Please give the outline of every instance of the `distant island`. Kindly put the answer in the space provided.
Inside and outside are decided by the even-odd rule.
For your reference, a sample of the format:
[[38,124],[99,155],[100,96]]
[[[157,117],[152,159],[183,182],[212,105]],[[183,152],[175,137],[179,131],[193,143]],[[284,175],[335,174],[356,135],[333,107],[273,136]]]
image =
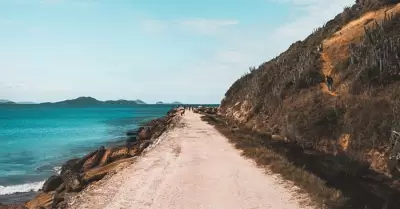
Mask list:
[[0,104],[14,104],[16,103],[8,100],[0,99]]
[[140,105],[147,104],[143,101],[138,99],[139,100],[122,100],[124,99],[117,100],[113,100],[101,101],[96,99],[92,97],[77,97],[79,98],[55,102],[36,103],[32,102],[15,102],[8,100],[0,99],[0,104],[29,104],[50,105],[77,105],[81,106],[94,105]]
[[179,102],[176,101],[171,103],[165,103],[160,101],[155,104],[159,105],[163,105],[161,104],[167,105],[171,105],[171,104],[175,105],[179,105],[183,103]]
[[33,102],[15,102],[8,100],[0,99],[0,104],[37,104]]
[[[74,105],[83,106],[104,105],[144,105],[148,104],[139,99],[135,100],[126,100],[122,99],[118,100],[110,100],[102,101],[92,97],[87,96],[83,96],[74,99],[70,99],[62,101],[56,102],[46,102],[42,103],[28,102],[16,102],[4,99],[0,99],[0,105],[22,104],[29,105],[27,104],[46,105]],[[182,105],[183,103],[176,101],[175,101],[171,103],[167,103],[160,101],[159,101],[154,104],[159,105]]]

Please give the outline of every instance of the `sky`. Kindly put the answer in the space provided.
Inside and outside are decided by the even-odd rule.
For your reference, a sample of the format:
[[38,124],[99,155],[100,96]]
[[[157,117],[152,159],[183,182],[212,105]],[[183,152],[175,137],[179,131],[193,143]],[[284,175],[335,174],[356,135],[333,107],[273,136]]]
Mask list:
[[225,93],[235,80],[248,71],[250,66],[258,66],[284,51],[294,42],[306,38],[314,29],[330,20],[346,6],[352,5],[355,0],[165,0],[0,0],[0,98],[15,101],[32,101],[36,102],[57,101],[84,96],[91,96],[101,100],[120,99],[141,99],[147,103],[180,101],[186,103],[219,103],[223,98]]

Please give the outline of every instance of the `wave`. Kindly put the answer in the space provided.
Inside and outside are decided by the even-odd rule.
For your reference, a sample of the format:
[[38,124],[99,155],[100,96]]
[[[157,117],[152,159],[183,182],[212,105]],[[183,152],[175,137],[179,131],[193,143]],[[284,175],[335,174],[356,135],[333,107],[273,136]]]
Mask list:
[[16,185],[4,186],[0,185],[0,195],[8,195],[16,193],[29,192],[34,192],[40,190],[45,182],[46,181],[40,181],[42,182],[25,183],[27,184]]
[[55,166],[57,167],[53,167],[53,171],[57,173],[59,176],[61,172],[61,166]]

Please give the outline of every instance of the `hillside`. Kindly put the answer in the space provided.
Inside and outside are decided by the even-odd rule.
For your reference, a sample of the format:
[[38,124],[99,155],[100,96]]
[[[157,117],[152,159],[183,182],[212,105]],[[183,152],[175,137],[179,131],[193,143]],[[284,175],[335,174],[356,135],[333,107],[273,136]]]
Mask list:
[[[305,40],[294,43],[284,52],[275,58],[260,65],[236,81],[227,91],[219,109],[219,114],[232,124],[259,133],[266,133],[309,152],[323,153],[334,157],[329,159],[338,167],[327,166],[321,175],[328,179],[337,174],[335,178],[340,179],[343,173],[349,176],[362,176],[368,168],[392,179],[394,185],[400,176],[400,166],[397,161],[388,158],[400,152],[400,143],[395,150],[396,132],[400,132],[400,57],[400,7],[399,0],[357,0],[353,6],[347,8],[323,26],[314,30]],[[328,74],[333,77],[333,92],[329,92],[325,84],[325,78]],[[322,50],[317,49],[322,46]]]

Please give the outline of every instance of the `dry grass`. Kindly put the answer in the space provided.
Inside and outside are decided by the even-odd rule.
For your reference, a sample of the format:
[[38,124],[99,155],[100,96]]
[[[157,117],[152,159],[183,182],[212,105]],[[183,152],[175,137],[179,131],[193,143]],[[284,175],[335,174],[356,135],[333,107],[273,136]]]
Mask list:
[[[354,204],[363,208],[363,201],[367,201],[370,208],[379,208],[386,204],[388,208],[400,208],[400,204],[392,199],[394,194],[399,195],[400,187],[394,183],[400,176],[400,172],[387,165],[387,157],[394,147],[389,139],[392,130],[400,131],[400,46],[400,4],[394,5],[384,0],[363,0],[360,4],[349,7],[322,27],[315,29],[311,35],[303,41],[299,41],[291,45],[287,51],[268,62],[264,63],[235,82],[227,92],[224,99],[221,103],[220,110],[225,125],[241,127],[239,132],[230,132],[230,128],[216,127],[233,140],[237,147],[244,150],[245,155],[254,159],[260,164],[269,164],[272,170],[279,172],[286,178],[295,181],[312,195],[321,192],[325,198],[313,197],[331,203],[335,195],[327,191],[323,192],[323,188],[334,188],[341,191],[349,199],[343,207],[356,208]],[[257,133],[272,133],[288,137],[288,143],[273,143],[268,140],[260,140]],[[327,73],[334,77],[334,93],[327,94],[324,77]],[[310,175],[321,179],[312,186],[305,185],[312,179]],[[323,53],[318,52],[316,47],[323,43]],[[326,182],[329,187],[323,187],[321,182]],[[214,118],[214,124],[219,124],[218,119]],[[389,1],[394,4],[400,1]],[[385,178],[383,174],[393,178]],[[302,174],[303,170],[310,172]],[[317,154],[304,154],[308,152]]]
[[[376,174],[369,172],[367,167],[344,157],[340,157],[328,155],[312,150],[305,150],[295,144],[272,140],[269,134],[258,133],[242,127],[238,128],[234,128],[224,119],[218,116],[212,115],[204,115],[202,119],[215,126],[218,131],[224,135],[234,144],[236,148],[242,150],[243,155],[254,160],[259,166],[264,167],[269,171],[280,174],[284,178],[293,182],[299,187],[308,193],[313,200],[318,204],[318,207],[333,208],[381,208],[385,206],[387,208],[398,208],[400,203],[392,200],[388,201],[374,194],[374,191],[368,189],[366,185],[371,184],[371,182],[360,180],[359,173],[374,175]],[[377,187],[382,194],[393,192],[390,188],[381,183]],[[386,197],[396,197],[399,193],[394,192]]]
[[215,126],[219,132],[226,136],[235,147],[243,151],[242,154],[247,157],[255,160],[258,165],[266,168],[268,173],[270,171],[280,174],[283,178],[291,181],[301,188],[308,192],[313,200],[316,202],[319,207],[338,208],[344,205],[345,200],[341,192],[333,188],[329,188],[326,184],[326,182],[304,169],[296,166],[286,158],[274,150],[267,147],[265,143],[270,140],[268,135],[255,137],[238,130],[233,132],[229,127],[217,122],[216,116],[204,116],[201,118],[210,124]]
[[[390,152],[390,144],[388,138],[392,130],[400,130],[400,125],[397,121],[400,116],[400,104],[397,99],[400,94],[400,60],[400,39],[394,36],[400,32],[400,15],[388,16],[400,12],[400,5],[394,5],[371,11],[378,4],[367,2],[368,7],[360,9],[354,6],[344,11],[353,14],[349,20],[344,21],[342,15],[338,15],[334,20],[330,21],[323,27],[316,30],[305,40],[294,43],[289,49],[278,57],[253,69],[233,84],[226,94],[225,98],[221,103],[220,112],[228,118],[256,130],[261,130],[278,133],[285,136],[306,148],[310,148],[333,154],[344,151],[354,160],[370,163],[377,160],[381,161],[385,159],[375,159],[368,154],[373,150],[377,150],[381,155]],[[327,92],[323,76],[328,74],[332,74],[334,79],[334,93]],[[345,151],[341,146],[341,138],[342,134],[348,134],[350,142]],[[385,164],[372,164],[374,169],[387,173],[391,172]],[[316,49],[319,43],[323,43],[323,53],[319,53]]]

